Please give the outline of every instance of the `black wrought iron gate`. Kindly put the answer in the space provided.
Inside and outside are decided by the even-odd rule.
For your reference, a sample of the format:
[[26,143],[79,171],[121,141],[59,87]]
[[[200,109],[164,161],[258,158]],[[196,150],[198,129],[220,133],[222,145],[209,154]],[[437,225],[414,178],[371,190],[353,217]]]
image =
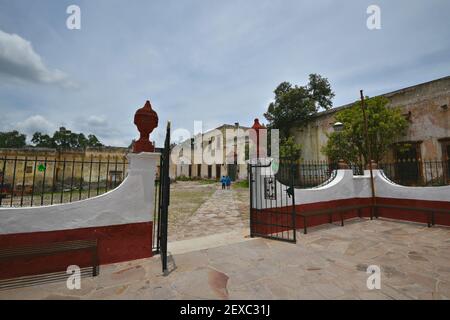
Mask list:
[[295,198],[293,174],[289,175],[293,178],[290,180],[289,185],[285,185],[279,182],[276,175],[273,170],[272,163],[266,164],[255,163],[248,165],[250,193],[250,233],[251,237],[257,237],[255,236],[296,243],[296,223]]
[[163,272],[167,272],[167,247],[168,225],[168,208],[170,200],[170,178],[169,174],[170,154],[170,122],[168,122],[166,132],[164,148],[159,150],[161,153],[159,171],[159,178],[155,180],[155,204],[154,227],[154,243],[153,248],[155,252],[161,254],[162,268]]

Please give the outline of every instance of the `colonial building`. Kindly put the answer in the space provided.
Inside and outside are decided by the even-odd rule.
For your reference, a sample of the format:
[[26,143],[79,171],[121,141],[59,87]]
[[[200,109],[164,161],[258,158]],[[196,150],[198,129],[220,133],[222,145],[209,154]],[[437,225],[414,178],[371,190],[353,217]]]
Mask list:
[[[240,129],[242,133],[250,128],[241,126],[236,122],[234,125],[224,124],[216,128],[183,142],[178,146],[184,146],[183,150],[172,158],[170,173],[171,178],[181,177],[217,179],[224,175],[228,175],[233,180],[247,179],[247,164],[238,162],[237,156],[238,150],[242,151],[246,150],[248,143],[248,137],[243,139],[238,139],[236,134]],[[216,159],[212,163],[207,161],[201,156],[196,159],[201,160],[196,162],[195,153],[202,155],[205,153]],[[201,141],[201,145],[196,143],[197,139]]]
[[[425,160],[437,160],[444,164],[444,168],[439,170],[447,171],[448,162],[450,158],[450,76],[380,95],[388,98],[390,107],[400,107],[404,115],[409,122],[409,127],[405,136],[399,139],[398,143],[408,142],[409,150],[399,150],[395,144],[391,146],[391,150],[384,161],[411,160],[418,162]],[[320,151],[327,142],[327,133],[332,133],[336,113],[353,105],[349,104],[318,113],[306,127],[293,129],[296,142],[302,145],[302,158],[306,160],[327,160],[325,155]]]
[[[381,95],[389,100],[388,106],[400,107],[409,122],[409,127],[406,135],[397,142],[407,142],[411,145],[410,156],[419,159],[446,159],[450,157],[450,113],[449,109],[450,101],[450,76]],[[326,156],[320,151],[327,142],[327,134],[333,131],[334,118],[337,112],[352,106],[352,103],[329,110],[318,113],[310,123],[305,128],[297,128],[293,130],[296,142],[302,145],[302,157],[306,160],[326,160]],[[395,146],[393,146],[389,158],[396,158]]]

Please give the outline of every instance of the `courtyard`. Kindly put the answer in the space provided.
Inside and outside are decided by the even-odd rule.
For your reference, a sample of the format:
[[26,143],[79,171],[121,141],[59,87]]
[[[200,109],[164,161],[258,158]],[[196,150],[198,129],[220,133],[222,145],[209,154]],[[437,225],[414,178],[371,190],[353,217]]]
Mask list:
[[[0,299],[450,299],[450,229],[443,227],[426,228],[426,225],[382,219],[377,220],[361,219],[348,220],[344,228],[334,224],[311,228],[308,234],[297,233],[297,245],[259,238],[250,238],[248,224],[248,189],[236,186],[229,190],[221,190],[217,184],[189,181],[172,184],[169,228],[169,273],[162,275],[160,256],[126,262],[100,266],[100,276],[82,278],[80,290],[67,290],[65,281],[0,291]],[[381,288],[373,290],[367,288],[367,269],[371,264],[381,268]],[[183,211],[182,206],[187,202],[188,206]]]
[[217,234],[224,233],[235,230],[248,229],[249,219],[249,193],[248,188],[243,188],[238,184],[234,184],[230,190],[222,190],[216,181],[202,180],[200,181],[177,181],[171,184],[171,196],[168,219],[169,223],[168,242],[184,240]]

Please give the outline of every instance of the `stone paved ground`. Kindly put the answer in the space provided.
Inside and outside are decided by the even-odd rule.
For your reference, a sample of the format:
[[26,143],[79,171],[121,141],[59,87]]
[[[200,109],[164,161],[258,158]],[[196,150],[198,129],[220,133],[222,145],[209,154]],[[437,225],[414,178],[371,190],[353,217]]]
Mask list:
[[[241,230],[248,227],[248,208],[245,207],[244,203],[248,203],[248,189],[239,189],[222,190],[220,186],[214,184],[215,192],[204,202],[200,206],[195,212],[186,219],[177,223],[176,227],[169,230],[169,242],[190,239],[220,233],[227,233],[231,231]],[[191,189],[196,185],[190,184]]]
[[[263,239],[246,239],[242,237],[241,242],[208,248],[207,244],[219,243],[220,234],[190,240],[192,247],[203,245],[201,250],[189,250],[187,239],[184,248],[191,252],[183,253],[179,246],[170,257],[171,272],[166,276],[161,275],[159,257],[102,266],[98,277],[83,279],[81,290],[68,290],[63,282],[4,291],[0,291],[0,299],[210,299],[450,299],[450,228],[428,228],[422,225],[384,220],[363,220],[349,221],[344,227],[329,225],[310,229],[308,235],[298,234],[297,245]],[[368,264],[381,266],[381,290],[368,290],[366,286]],[[176,247],[177,242],[173,242],[170,250]]]

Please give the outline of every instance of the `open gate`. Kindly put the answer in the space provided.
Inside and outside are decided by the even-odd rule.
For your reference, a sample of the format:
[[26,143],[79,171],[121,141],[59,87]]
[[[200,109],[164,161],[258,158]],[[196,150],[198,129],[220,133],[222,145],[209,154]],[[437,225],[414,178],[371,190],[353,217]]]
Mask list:
[[168,209],[170,198],[170,178],[169,174],[170,154],[170,122],[168,122],[166,132],[164,148],[159,150],[161,153],[159,171],[159,177],[155,181],[156,188],[155,189],[155,201],[154,224],[154,246],[153,244],[154,253],[161,255],[162,267],[162,272],[167,272],[167,246],[168,224]]
[[250,199],[250,237],[262,237],[277,240],[296,243],[296,224],[295,201],[294,183],[293,176],[288,186],[280,183],[273,171],[272,162],[266,164],[258,162],[254,163],[249,163],[248,168],[249,173]]

